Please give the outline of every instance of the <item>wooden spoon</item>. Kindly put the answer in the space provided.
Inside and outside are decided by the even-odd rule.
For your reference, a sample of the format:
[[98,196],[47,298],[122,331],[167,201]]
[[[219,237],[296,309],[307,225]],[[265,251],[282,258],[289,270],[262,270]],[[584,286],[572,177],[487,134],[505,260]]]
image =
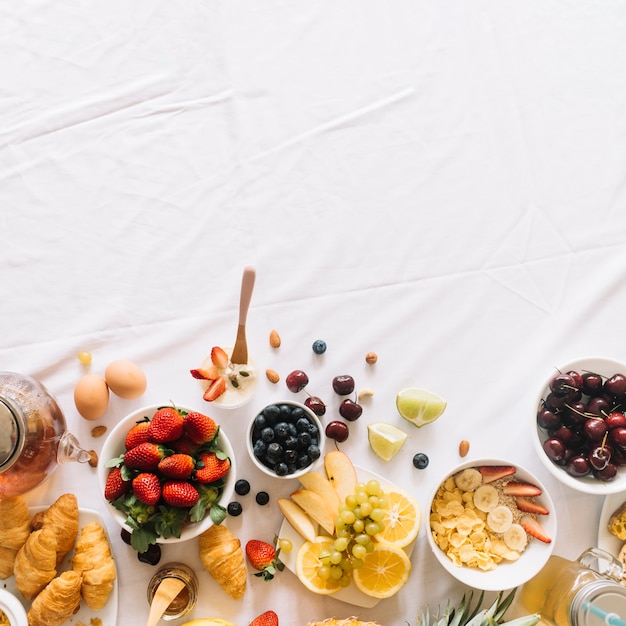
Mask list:
[[173,577],[167,577],[162,580],[157,589],[151,602],[149,615],[145,626],[156,626],[164,613],[174,599],[185,586],[184,581]]
[[231,357],[231,362],[237,364],[247,364],[248,360],[248,354],[245,328],[248,311],[255,281],[256,273],[253,267],[248,266],[244,268],[241,287],[238,328],[235,342]]

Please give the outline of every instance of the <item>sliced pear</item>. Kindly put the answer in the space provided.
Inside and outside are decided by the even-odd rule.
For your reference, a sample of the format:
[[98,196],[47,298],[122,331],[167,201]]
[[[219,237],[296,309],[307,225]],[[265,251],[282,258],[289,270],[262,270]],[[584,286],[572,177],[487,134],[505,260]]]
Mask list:
[[304,540],[313,541],[318,534],[317,529],[317,522],[314,522],[310,516],[297,504],[293,500],[286,498],[281,498],[277,500],[279,508],[285,518]]
[[300,482],[304,488],[308,489],[317,493],[325,500],[329,509],[333,511],[336,516],[341,502],[337,493],[330,481],[326,477],[315,471],[310,471],[299,477]]
[[303,488],[297,490],[290,494],[293,501],[303,509],[305,513],[311,517],[315,521],[330,535],[334,535],[334,522],[336,515],[328,507],[325,500],[317,493],[308,489]]
[[342,503],[346,497],[355,493],[356,487],[358,481],[356,471],[352,462],[348,456],[343,452],[339,450],[334,450],[327,453],[324,458],[324,465],[328,479],[333,486]]

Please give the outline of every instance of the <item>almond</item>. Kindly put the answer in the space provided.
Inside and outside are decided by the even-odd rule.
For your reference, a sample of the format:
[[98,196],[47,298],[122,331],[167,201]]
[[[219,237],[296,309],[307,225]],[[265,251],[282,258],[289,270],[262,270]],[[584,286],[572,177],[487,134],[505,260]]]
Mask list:
[[271,369],[267,369],[266,372],[266,376],[268,380],[272,383],[276,384],[280,379],[280,378],[279,374],[275,371]]
[[276,348],[280,347],[281,343],[281,339],[277,331],[273,329],[270,333],[269,340],[270,345],[272,348]]
[[107,427],[103,425],[99,425],[92,428],[91,432],[91,436],[95,438],[100,437],[106,433],[107,429]]
[[459,453],[460,457],[464,457],[468,454],[470,446],[470,442],[466,440],[462,440],[459,445]]
[[94,468],[98,466],[98,456],[95,450],[90,450],[89,453],[90,457],[88,463],[91,467],[95,467]]

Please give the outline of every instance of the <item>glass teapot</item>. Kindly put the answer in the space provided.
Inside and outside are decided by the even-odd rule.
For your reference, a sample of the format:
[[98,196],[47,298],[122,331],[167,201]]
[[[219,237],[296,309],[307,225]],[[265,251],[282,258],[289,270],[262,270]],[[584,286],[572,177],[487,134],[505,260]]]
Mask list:
[[75,437],[67,431],[65,418],[57,402],[42,384],[31,377],[11,372],[0,372],[0,500],[28,492],[44,481],[60,463],[69,461],[88,462],[91,453],[81,448]]

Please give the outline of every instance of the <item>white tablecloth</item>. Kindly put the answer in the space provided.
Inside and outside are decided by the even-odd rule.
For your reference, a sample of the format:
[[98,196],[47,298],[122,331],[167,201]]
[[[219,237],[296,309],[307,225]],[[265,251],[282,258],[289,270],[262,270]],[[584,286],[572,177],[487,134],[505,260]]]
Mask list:
[[[424,507],[438,479],[458,461],[458,441],[469,439],[472,455],[505,457],[534,471],[549,488],[559,520],[554,552],[572,558],[596,542],[602,497],[581,494],[557,483],[539,462],[530,442],[538,388],[555,365],[593,354],[625,360],[626,183],[626,5],[622,2],[492,2],[208,1],[66,2],[11,0],[0,5],[0,187],[3,300],[0,310],[0,367],[39,378],[59,398],[70,428],[88,449],[102,447],[73,405],[73,386],[84,372],[76,353],[90,350],[96,374],[114,359],[132,359],[146,371],[149,388],[139,400],[113,399],[99,423],[111,428],[122,416],[144,405],[172,401],[209,410],[235,444],[239,475],[272,495],[268,507],[243,497],[244,514],[226,522],[244,543],[251,538],[272,539],[282,520],[274,501],[295,486],[259,475],[246,455],[242,435],[255,410],[274,400],[305,398],[262,379],[251,406],[231,413],[207,406],[190,374],[212,346],[234,341],[242,267],[256,266],[257,279],[248,321],[248,339],[261,371],[303,369],[310,375],[309,389],[330,404],[325,421],[336,415],[338,400],[331,391],[332,376],[348,373],[375,392],[342,448],[359,463],[410,490]],[[366,611],[308,592],[289,571],[269,584],[251,576],[244,601],[231,601],[205,572],[200,571],[201,596],[193,616],[222,616],[242,626],[267,608],[277,611],[282,626],[302,626],[310,619],[358,614],[386,625],[413,622],[423,604],[435,610],[464,591],[435,561],[422,530],[413,555],[411,578],[402,593]],[[27,496],[32,504],[47,504],[66,490],[77,493],[81,507],[96,509],[105,517],[119,568],[119,625],[142,623],[147,616],[146,584],[155,569],[137,561],[102,502],[93,469],[75,464],[62,466],[45,485]],[[395,409],[395,393],[404,386],[421,386],[445,397],[449,407],[438,421],[420,430],[403,421]],[[367,444],[366,424],[384,420],[407,430],[408,442],[389,464],[376,458]],[[178,559],[199,567],[194,543],[164,549],[163,561]],[[430,455],[430,467],[418,472],[410,461],[418,450]],[[278,352],[269,347],[268,334],[275,327],[284,341]],[[322,358],[312,354],[311,343],[321,337],[329,346]],[[373,368],[363,361],[368,350],[380,355]]]

